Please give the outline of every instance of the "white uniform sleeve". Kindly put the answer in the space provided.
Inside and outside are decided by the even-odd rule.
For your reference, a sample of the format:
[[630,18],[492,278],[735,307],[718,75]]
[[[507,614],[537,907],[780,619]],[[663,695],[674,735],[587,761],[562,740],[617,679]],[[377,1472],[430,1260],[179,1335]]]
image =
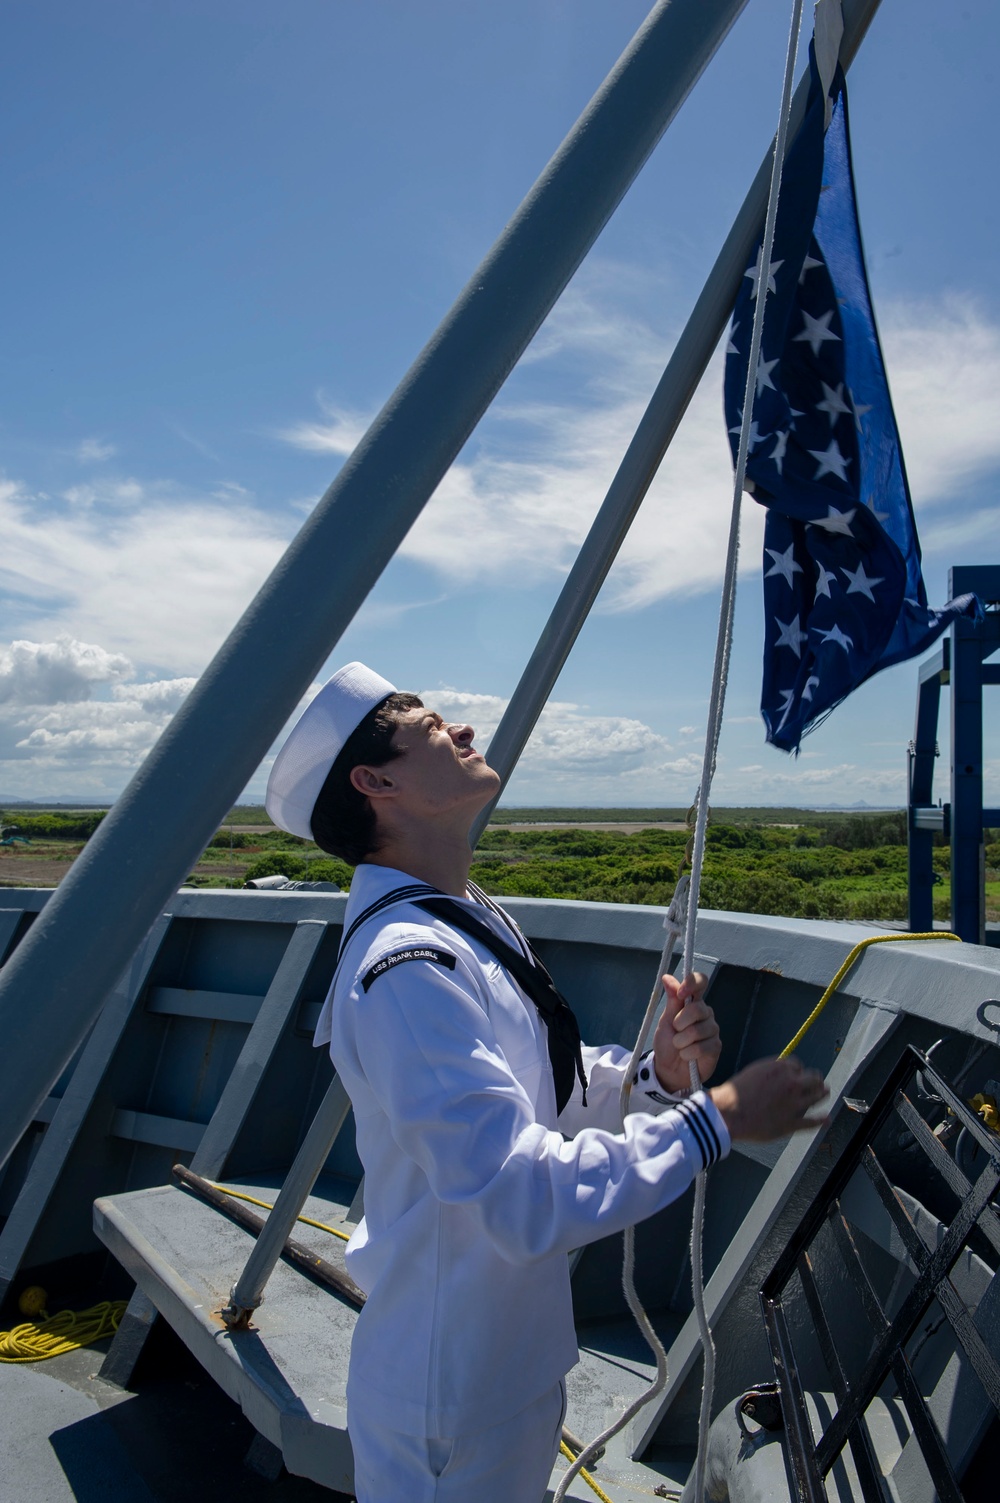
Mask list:
[[[455,971],[419,958],[381,973],[362,996],[355,993],[354,1041],[360,1066],[400,1149],[421,1167],[437,1199],[465,1207],[503,1257],[518,1264],[579,1247],[651,1215],[682,1194],[697,1173],[729,1150],[728,1132],[711,1099],[701,1093],[658,1117],[639,1111],[628,1117],[623,1134],[585,1125],[571,1141],[536,1121],[531,1099],[498,1046],[488,1016],[459,957]],[[597,1073],[622,1068],[611,1058]],[[610,1078],[597,1084],[606,1093]]]
[[[631,1058],[631,1050],[615,1045],[596,1047],[584,1045],[582,1051],[584,1066],[588,1081],[586,1107],[579,1082],[575,1082],[573,1093],[559,1117],[558,1126],[564,1135],[572,1137],[586,1127],[600,1127],[614,1132],[620,1129],[620,1096],[622,1080]],[[689,1092],[668,1093],[660,1086],[653,1067],[651,1050],[641,1058],[629,1095],[628,1112],[645,1112],[656,1116],[688,1099]]]

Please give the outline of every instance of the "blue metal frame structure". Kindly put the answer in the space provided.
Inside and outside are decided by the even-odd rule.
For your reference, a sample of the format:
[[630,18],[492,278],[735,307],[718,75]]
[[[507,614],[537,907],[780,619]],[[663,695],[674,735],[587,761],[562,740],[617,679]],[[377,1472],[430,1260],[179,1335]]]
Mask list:
[[[985,913],[983,871],[983,829],[1000,825],[1000,808],[983,807],[983,687],[1000,684],[1000,665],[984,661],[1000,648],[1000,566],[957,566],[950,571],[950,595],[973,591],[988,606],[984,622],[978,624],[964,618],[953,623],[950,639],[920,666],[914,736],[908,752],[908,826],[909,930],[928,933],[933,927],[933,845],[935,832],[951,838],[951,930],[967,942],[985,943]],[[951,687],[951,802],[933,805],[933,763],[938,754],[937,730],[942,684]]]

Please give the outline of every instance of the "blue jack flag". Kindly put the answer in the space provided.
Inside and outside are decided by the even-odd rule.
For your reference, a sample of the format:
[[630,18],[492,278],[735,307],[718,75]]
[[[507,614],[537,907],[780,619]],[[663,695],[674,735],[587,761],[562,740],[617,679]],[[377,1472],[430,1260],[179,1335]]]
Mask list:
[[786,159],[770,266],[762,274],[760,246],[746,274],[734,311],[726,362],[725,411],[736,461],[755,304],[762,281],[768,289],[760,358],[757,366],[746,487],[767,509],[764,548],[765,649],[761,706],[769,741],[788,752],[853,690],[874,673],[925,650],[958,615],[979,615],[976,597],[962,596],[936,611],[927,606],[916,526],[872,308],[856,210],[844,75],[838,66],[830,91],[832,115],[824,130],[825,101],[812,47],[808,113]]

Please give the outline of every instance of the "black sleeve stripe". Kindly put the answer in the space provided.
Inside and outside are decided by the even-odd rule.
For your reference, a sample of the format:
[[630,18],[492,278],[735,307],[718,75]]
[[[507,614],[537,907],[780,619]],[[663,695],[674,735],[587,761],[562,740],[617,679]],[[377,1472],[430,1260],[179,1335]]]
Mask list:
[[701,1102],[690,1098],[676,1104],[678,1109],[696,1140],[703,1157],[703,1169],[707,1169],[722,1157],[722,1145],[709,1113]]
[[714,1148],[712,1159],[713,1163],[722,1157],[722,1145],[710,1114],[703,1104],[696,1101],[691,1103],[696,1107],[700,1118],[710,1135]]
[[707,1169],[712,1161],[709,1141],[699,1120],[697,1112],[692,1109],[693,1104],[688,1101],[677,1103],[677,1109],[694,1137],[702,1157],[702,1170]]
[[453,971],[456,966],[456,955],[432,946],[418,945],[399,950],[379,959],[366,973],[362,978],[362,986],[365,994],[378,978],[400,964],[412,961],[431,961]]

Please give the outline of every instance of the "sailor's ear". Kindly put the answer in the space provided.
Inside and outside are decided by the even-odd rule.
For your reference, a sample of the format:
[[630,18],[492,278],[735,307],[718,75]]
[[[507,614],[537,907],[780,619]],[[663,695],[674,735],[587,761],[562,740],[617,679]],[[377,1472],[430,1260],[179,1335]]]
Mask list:
[[365,797],[383,797],[395,791],[395,784],[385,767],[375,767],[359,765],[352,768],[349,779],[352,786]]

